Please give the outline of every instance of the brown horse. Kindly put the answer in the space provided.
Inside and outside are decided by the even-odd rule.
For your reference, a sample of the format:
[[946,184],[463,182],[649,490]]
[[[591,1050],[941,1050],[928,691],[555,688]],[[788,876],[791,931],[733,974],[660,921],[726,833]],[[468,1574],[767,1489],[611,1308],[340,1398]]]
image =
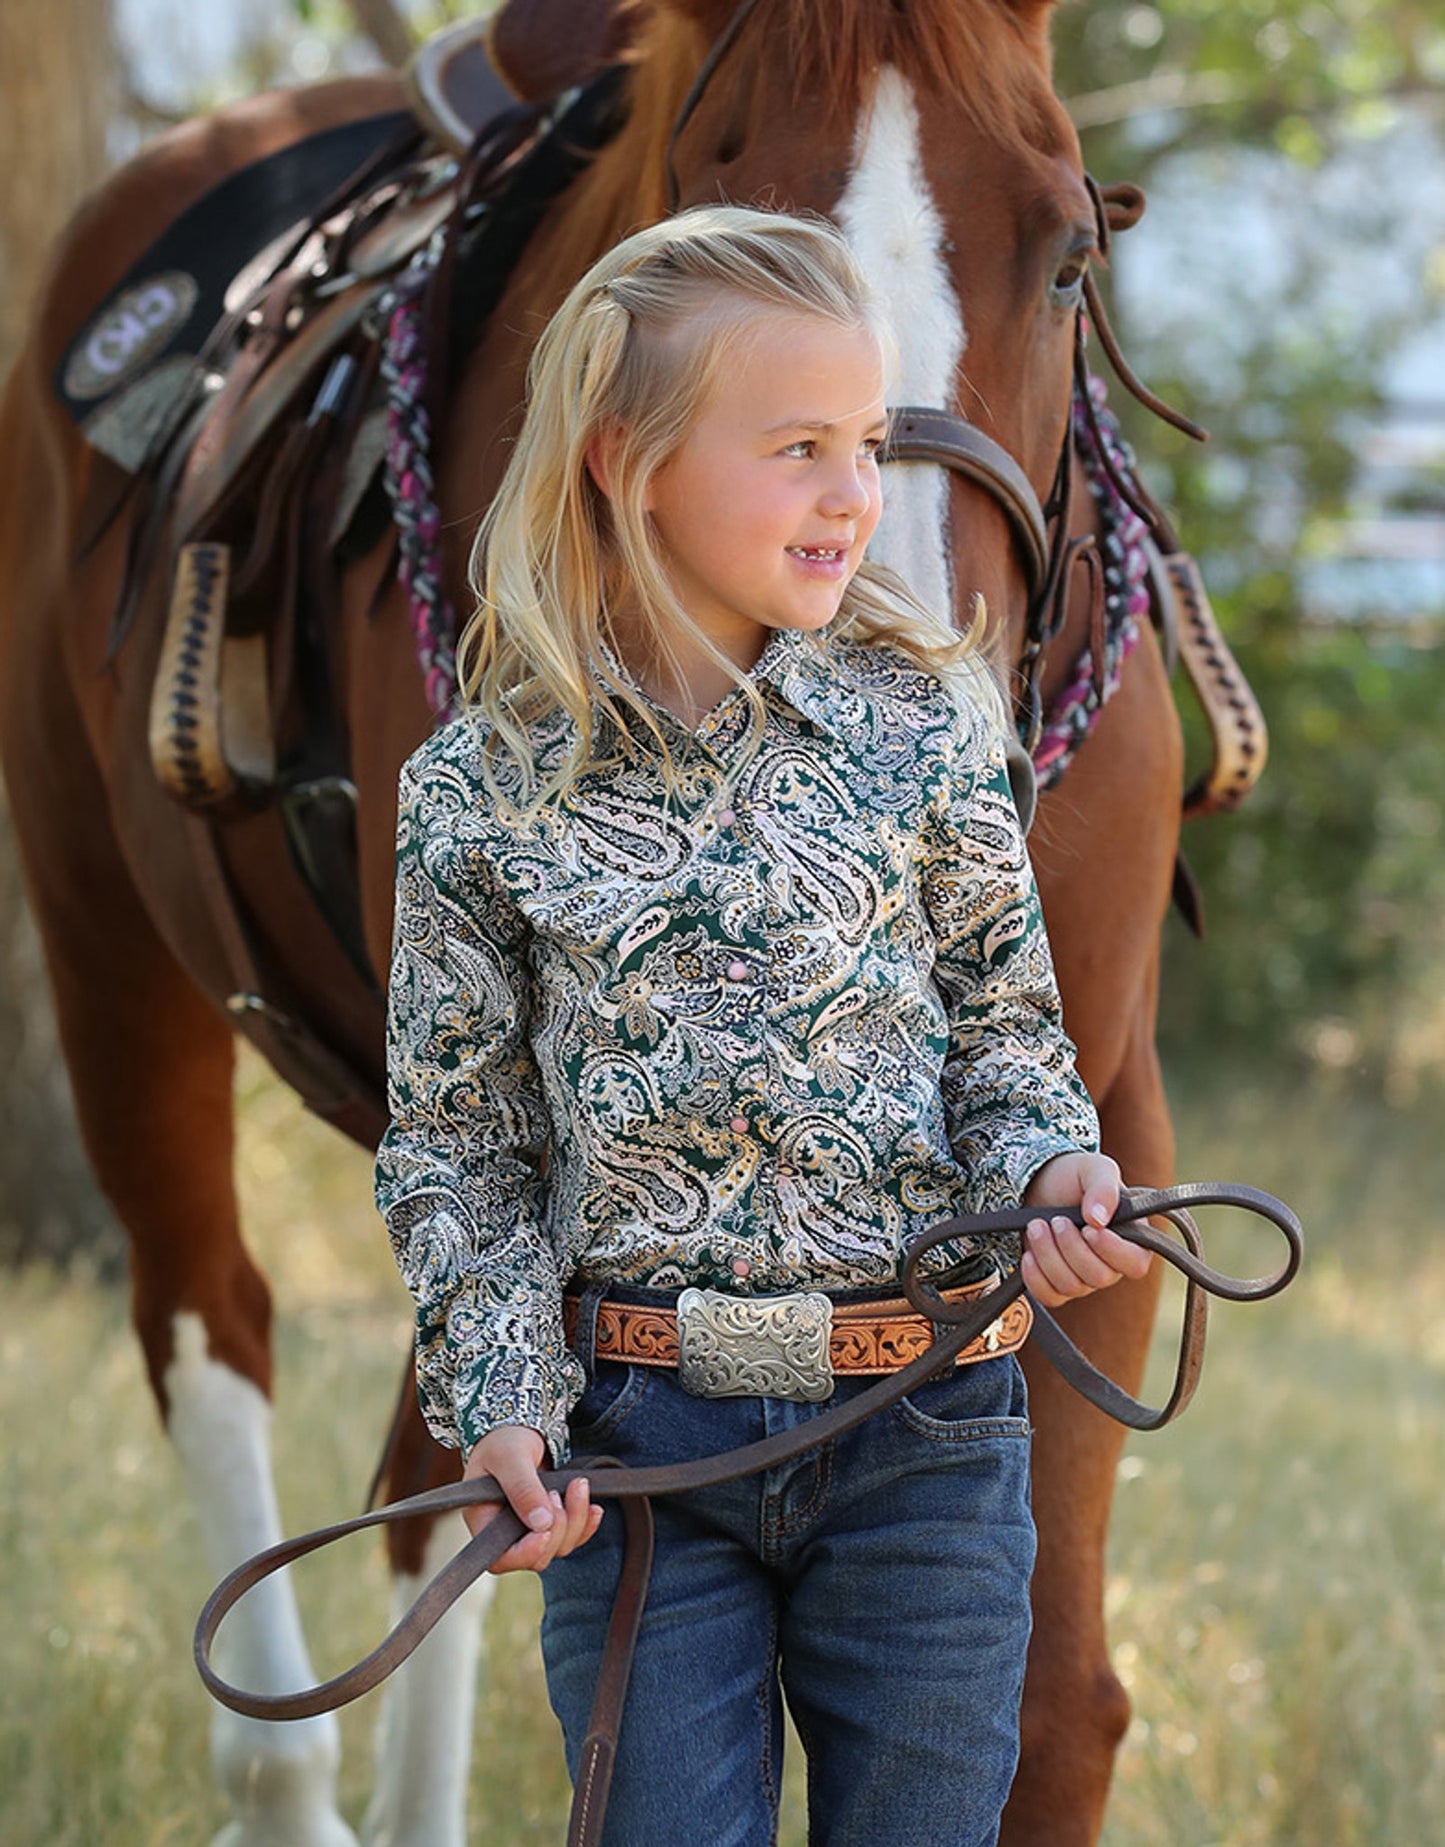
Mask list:
[[[77,562],[77,539],[98,463],[53,399],[50,380],[69,340],[142,251],[186,208],[242,165],[337,122],[398,107],[396,83],[383,77],[261,97],[162,136],[89,201],[63,239],[3,408],[0,585],[4,765],[88,1153],[131,1238],[135,1318],[154,1390],[198,1496],[216,1574],[279,1535],[266,1453],[269,1292],[241,1242],[232,1183],[232,960],[201,891],[193,826],[150,773],[145,730],[160,638],[143,621],[109,663],[108,640],[129,534],[122,520]],[[703,93],[674,153],[682,204],[724,198],[808,208],[836,217],[894,309],[902,346],[901,399],[959,410],[1014,457],[1044,499],[1068,428],[1077,283],[1097,226],[1073,130],[1051,87],[1047,0],[760,0]],[[1071,1030],[1112,1151],[1133,1183],[1166,1183],[1172,1138],[1153,1043],[1160,924],[1169,899],[1181,795],[1181,742],[1160,652],[1145,633],[1093,735],[1041,810],[1031,838]],[[617,236],[665,211],[666,145],[685,93],[733,11],[731,0],[654,0],[638,7],[626,126],[550,210],[454,387],[437,469],[451,596],[460,603],[469,536],[505,462],[530,344],[567,285]],[[1064,1847],[1096,1840],[1128,1703],[1110,1667],[1102,1618],[1103,1550],[1121,1431],[1034,1369],[1039,1567],[1021,1763],[1004,1840]],[[431,723],[400,593],[382,544],[344,574],[335,642],[356,787],[366,936],[375,968],[388,959],[396,771]],[[1014,534],[995,497],[929,463],[894,470],[878,552],[960,620],[985,596],[1001,665],[1018,660],[1027,587]],[[381,1011],[299,889],[273,817],[263,810],[224,829],[223,857],[277,975],[351,1066],[380,1084]],[[437,1845],[461,1840],[470,1660],[466,1632],[413,1664],[383,1727],[389,1756],[367,1826],[372,1838]],[[226,1716],[214,1742],[240,1818],[223,1837],[231,1843],[350,1841],[333,1807],[335,1736],[323,1727],[261,1728]],[[1138,1386],[1155,1309],[1155,1286],[1144,1283],[1082,1302],[1066,1318],[1075,1339],[1127,1386]],[[296,1616],[280,1591],[252,1619],[227,1666],[256,1689],[298,1686],[309,1677]],[[1068,679],[1088,635],[1082,586],[1044,666],[1046,699]],[[396,1491],[438,1478],[455,1458],[425,1459],[415,1421],[391,1458]],[[1082,490],[1072,520],[1082,533],[1095,515]]]

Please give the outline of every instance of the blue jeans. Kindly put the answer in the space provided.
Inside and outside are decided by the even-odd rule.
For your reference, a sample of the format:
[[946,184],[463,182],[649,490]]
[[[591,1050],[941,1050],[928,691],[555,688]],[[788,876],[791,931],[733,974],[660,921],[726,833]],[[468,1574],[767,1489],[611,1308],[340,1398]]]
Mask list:
[[[657,1503],[657,1556],[621,1731],[605,1837],[608,1847],[764,1847],[776,1837],[785,1697],[808,1760],[809,1839],[818,1847],[989,1847],[1015,1770],[1035,1541],[1028,1496],[1029,1445],[1023,1373],[1007,1355],[947,1373],[851,1433],[770,1473]],[[574,1449],[641,1466],[717,1453],[806,1422],[827,1407],[756,1398],[705,1400],[684,1393],[674,1372],[602,1362],[572,1419]],[[610,1507],[594,1539],[544,1572],[543,1652],[549,1690],[575,1778],[621,1554],[622,1517]],[[833,1402],[858,1394],[867,1381],[839,1383]]]

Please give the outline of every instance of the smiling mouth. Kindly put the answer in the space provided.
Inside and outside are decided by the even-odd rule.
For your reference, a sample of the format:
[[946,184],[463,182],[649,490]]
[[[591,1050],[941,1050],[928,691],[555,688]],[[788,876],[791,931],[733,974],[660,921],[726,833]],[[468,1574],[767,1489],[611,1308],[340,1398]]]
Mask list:
[[846,556],[848,547],[812,547],[788,546],[787,550],[790,554],[811,562],[833,562]]

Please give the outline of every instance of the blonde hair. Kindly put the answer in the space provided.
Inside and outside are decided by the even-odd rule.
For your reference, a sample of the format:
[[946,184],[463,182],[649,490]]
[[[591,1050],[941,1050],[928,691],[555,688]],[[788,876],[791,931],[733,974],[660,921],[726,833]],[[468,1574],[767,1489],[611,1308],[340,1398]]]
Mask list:
[[[759,311],[780,309],[872,331],[887,355],[893,344],[877,303],[840,233],[824,220],[730,206],[694,208],[630,236],[599,260],[571,290],[538,342],[528,370],[528,407],[512,458],[472,548],[469,577],[478,603],[459,645],[459,672],[465,704],[491,726],[487,779],[495,751],[506,750],[519,770],[523,806],[534,807],[563,793],[594,758],[595,712],[600,701],[627,740],[641,727],[659,747],[670,783],[678,772],[655,712],[619,667],[613,616],[625,608],[631,637],[654,660],[676,666],[675,638],[684,637],[745,690],[755,710],[755,742],[765,713],[756,688],[703,634],[676,596],[644,502],[651,477],[676,454],[718,389],[727,361]],[[917,601],[894,573],[865,560],[846,589],[828,634],[890,644],[1001,720],[1001,696],[976,650],[982,615],[963,636]],[[540,781],[528,727],[560,711],[574,720],[576,742],[567,760]],[[605,433],[611,442],[606,494],[588,468],[588,449]]]

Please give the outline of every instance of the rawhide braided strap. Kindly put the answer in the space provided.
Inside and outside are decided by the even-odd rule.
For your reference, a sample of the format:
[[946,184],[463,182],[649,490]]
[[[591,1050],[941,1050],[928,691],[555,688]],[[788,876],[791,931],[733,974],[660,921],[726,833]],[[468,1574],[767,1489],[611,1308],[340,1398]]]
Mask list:
[[[430,1490],[272,1547],[234,1570],[215,1590],[200,1615],[194,1639],[195,1665],[212,1696],[234,1711],[265,1720],[299,1719],[337,1708],[377,1686],[409,1656],[456,1600],[526,1531],[493,1478],[485,1477]],[[948,1329],[923,1356],[805,1424],[728,1452],[674,1465],[627,1469],[601,1457],[542,1474],[542,1484],[563,1494],[570,1481],[585,1476],[594,1499],[619,1499],[627,1526],[624,1561],[573,1800],[568,1847],[596,1847],[601,1829],[621,1713],[645,1599],[653,1545],[649,1497],[684,1493],[776,1467],[841,1435],[906,1395],[951,1363],[1024,1289],[1018,1268],[982,1299],[950,1305],[916,1273],[921,1259],[940,1243],[1002,1232],[1021,1234],[1036,1217],[1083,1219],[1078,1208],[1021,1207],[944,1221],[907,1247],[902,1288],[919,1312]],[[222,1680],[211,1664],[211,1649],[222,1619],[251,1588],[285,1566],[355,1531],[408,1519],[499,1502],[501,1511],[435,1577],[386,1639],[360,1663],[322,1685],[288,1694],[251,1694]],[[1035,1339],[1067,1381],[1108,1414],[1137,1428],[1156,1428],[1181,1412],[1191,1396],[1202,1364],[1205,1293],[1236,1302],[1261,1301],[1283,1290],[1299,1269],[1304,1242],[1299,1220],[1284,1202],[1258,1189],[1221,1182],[1123,1193],[1111,1228],[1179,1269],[1188,1283],[1180,1360],[1173,1392],[1164,1407],[1152,1411],[1096,1371],[1047,1313],[1036,1306]],[[1191,1211],[1201,1206],[1229,1206],[1263,1217],[1278,1228],[1288,1245],[1284,1263],[1273,1273],[1249,1280],[1228,1276],[1206,1265]],[[1181,1232],[1183,1246],[1151,1229],[1148,1218],[1165,1217]]]

